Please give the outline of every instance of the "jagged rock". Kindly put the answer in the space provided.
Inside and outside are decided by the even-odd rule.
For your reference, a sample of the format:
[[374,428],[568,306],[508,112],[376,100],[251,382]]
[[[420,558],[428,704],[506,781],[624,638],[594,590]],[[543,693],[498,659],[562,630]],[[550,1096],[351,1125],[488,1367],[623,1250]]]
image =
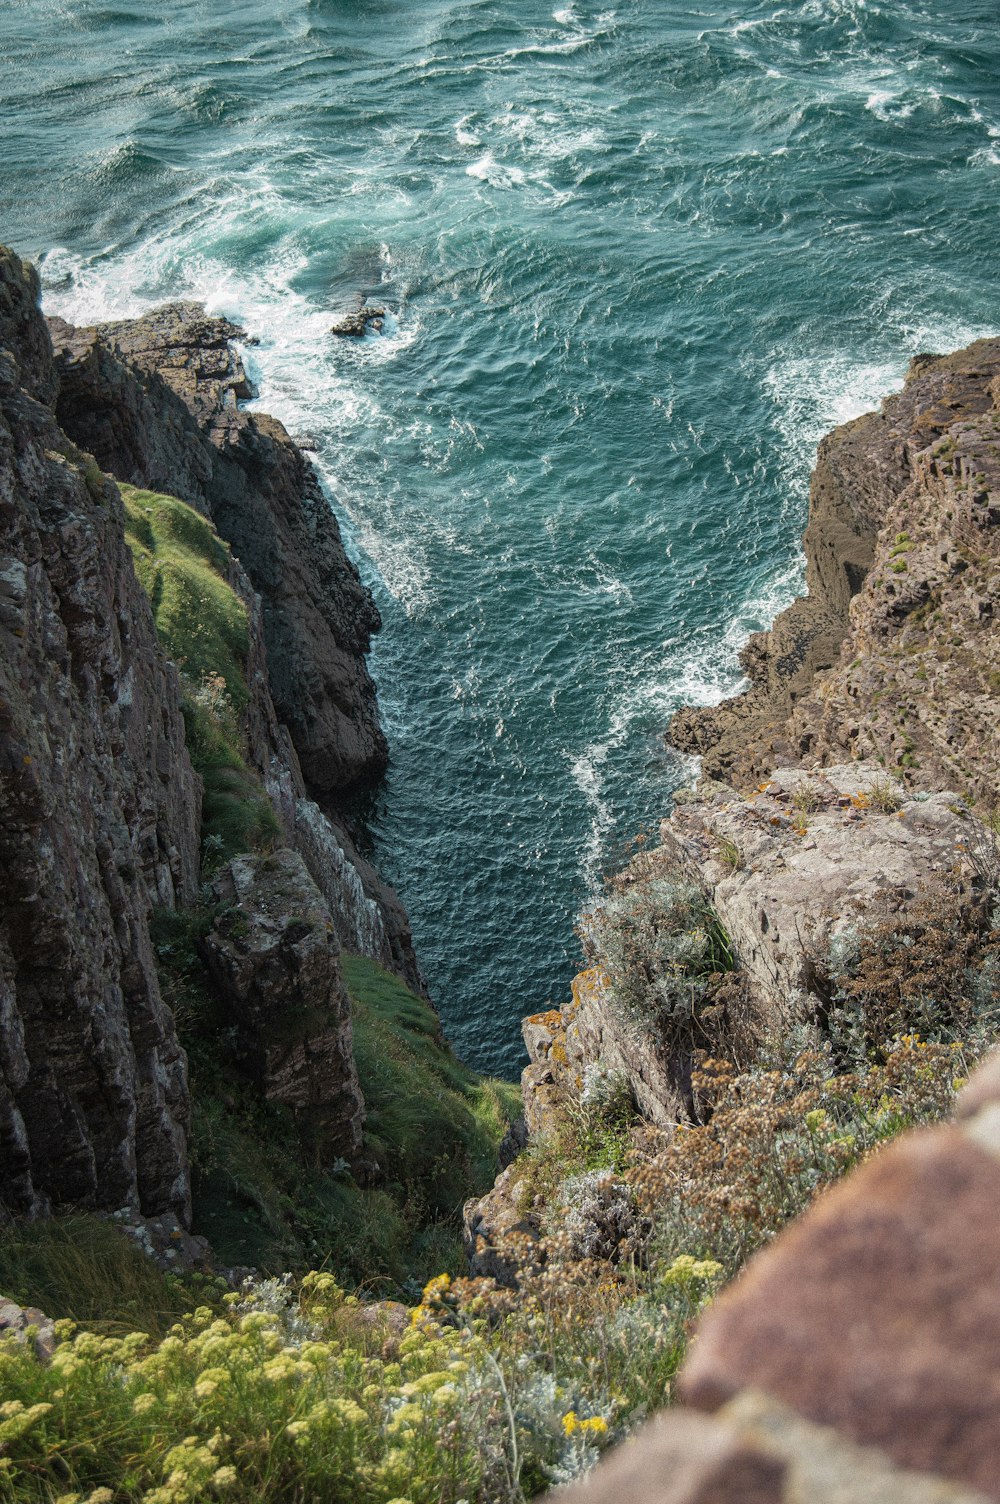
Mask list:
[[363,337],[370,329],[378,333],[382,331],[386,313],[385,307],[364,303],[357,308],[344,313],[334,322],[329,331],[332,335],[340,337]]
[[279,717],[289,728],[309,790],[321,799],[342,800],[350,790],[382,776],[388,750],[378,720],[374,687],[365,662],[371,635],[380,625],[378,611],[345,552],[338,526],[313,469],[278,421],[237,407],[251,391],[242,364],[230,343],[243,332],[225,319],[207,317],[197,305],[179,302],[138,319],[81,330],[52,319],[61,385],[58,414],[67,432],[120,480],[176,495],[206,512],[238,558],[261,598],[272,693]]
[[64,435],[40,397],[54,393],[46,327],[36,307],[37,281],[10,252],[0,250],[0,371],[0,570],[0,858],[5,876],[0,892],[0,1200],[11,1210],[38,1213],[63,1205],[134,1206],[148,1213],[173,1210],[183,1222],[190,1215],[185,1134],[188,1116],[186,1066],[170,1013],[159,993],[148,931],[150,898],[165,905],[193,897],[197,884],[200,787],[186,754],[177,677],[160,653],[147,600],[134,575],[118,490]]
[[[119,478],[178,496],[210,515],[219,533],[235,547],[230,581],[247,606],[250,650],[245,671],[251,699],[244,720],[249,759],[271,796],[287,842],[299,850],[331,910],[343,945],[379,960],[423,993],[408,917],[397,895],[357,851],[334,807],[348,786],[376,777],[385,766],[385,748],[364,656],[379,617],[343,549],[337,525],[311,468],[281,426],[272,419],[240,411],[236,402],[250,391],[242,363],[230,343],[243,332],[224,319],[208,318],[196,304],[178,304],[126,323],[81,331],[51,319],[61,377],[59,412],[66,426]],[[307,793],[315,792],[327,807],[321,808]]]
[[736,961],[750,980],[756,1007],[758,1039],[769,1033],[778,1038],[793,1022],[809,1014],[828,966],[831,941],[866,917],[902,912],[929,888],[945,886],[975,899],[983,888],[982,856],[991,845],[989,833],[954,794],[914,795],[887,778],[879,767],[861,763],[812,772],[794,769],[778,770],[747,797],[715,784],[702,798],[683,802],[660,830],[665,853],[691,872],[712,892],[712,904],[729,938]]
[[171,1212],[151,1217],[143,1217],[130,1208],[123,1208],[113,1214],[112,1219],[148,1258],[163,1272],[183,1270],[214,1271],[210,1247],[206,1238],[188,1231]]
[[266,1099],[293,1109],[305,1143],[322,1164],[359,1153],[364,1107],[353,1058],[350,1005],[338,966],[339,944],[331,915],[298,853],[281,849],[268,856],[241,856],[231,861],[213,883],[213,898],[222,908],[201,947],[204,958],[236,1028],[236,1052],[241,1067],[258,1083]]
[[494,1279],[498,1285],[510,1288],[516,1287],[520,1267],[533,1261],[533,1252],[540,1239],[540,1224],[537,1216],[523,1208],[525,1193],[523,1168],[514,1163],[500,1173],[490,1193],[480,1199],[467,1202],[463,1210],[464,1242],[471,1275]]
[[[808,593],[778,617],[770,631],[753,637],[742,655],[750,689],[714,708],[679,711],[667,735],[676,746],[702,754],[704,774],[745,788],[781,764],[841,762],[845,755],[879,756],[920,773],[918,787],[972,786],[979,793],[997,761],[995,683],[1000,665],[989,628],[998,605],[995,562],[1000,544],[1000,464],[997,447],[1000,341],[993,338],[946,357],[918,356],[903,391],[886,399],[881,409],[837,429],[821,442],[811,487],[809,523],[805,535]],[[813,694],[816,674],[836,665],[818,697]],[[927,617],[940,613],[930,634]]]

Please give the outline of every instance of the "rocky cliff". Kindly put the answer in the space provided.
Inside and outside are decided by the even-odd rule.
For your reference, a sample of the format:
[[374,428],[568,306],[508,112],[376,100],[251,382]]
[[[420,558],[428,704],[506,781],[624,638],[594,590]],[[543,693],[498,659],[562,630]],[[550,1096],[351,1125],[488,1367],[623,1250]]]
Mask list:
[[5,874],[0,903],[0,1201],[12,1210],[39,1212],[66,1203],[188,1212],[186,1068],[169,1011],[160,996],[148,930],[149,906],[191,899],[198,881],[200,786],[187,756],[177,674],[160,653],[148,602],[136,579],[125,537],[121,499],[96,464],[69,441],[51,411],[57,384],[34,272],[5,250],[0,255],[0,744],[3,766],[0,848]]
[[134,320],[84,330],[50,319],[58,381],[57,417],[69,435],[120,481],[179,497],[207,515],[234,555],[233,579],[252,617],[250,683],[257,686],[246,728],[251,759],[265,780],[290,843],[301,852],[336,920],[341,941],[349,949],[370,955],[422,990],[408,918],[399,898],[358,851],[342,813],[358,789],[376,782],[386,768],[387,752],[366,657],[372,633],[381,626],[377,609],[344,548],[337,522],[307,459],[276,420],[237,406],[252,390],[234,343],[244,332],[227,320],[207,317],[196,304],[178,303]]
[[[698,1050],[745,1062],[763,1049],[777,1059],[793,1039],[827,1041],[846,971],[876,932],[915,967],[926,936],[945,933],[953,972],[966,965],[965,939],[983,931],[999,874],[995,820],[1000,642],[995,626],[1000,574],[1000,341],[988,339],[948,357],[922,356],[913,362],[904,389],[873,413],[834,431],[819,447],[805,540],[809,592],[747,646],[744,661],[750,682],[744,693],[714,709],[681,711],[669,728],[672,741],[702,755],[702,782],[679,795],[655,847],[642,850],[615,879],[583,930],[591,966],[575,979],[571,1001],[523,1022],[530,1062],[522,1081],[527,1129],[536,1140],[551,1139],[578,1109],[593,1071],[623,1079],[643,1118],[665,1131],[690,1111],[690,1068]],[[491,1197],[466,1209],[473,1268],[497,1272],[496,1241],[505,1230],[536,1231],[544,1208],[526,1217],[525,1160],[508,1169]]]
[[[205,902],[203,854],[230,854],[241,830],[264,851],[228,864],[210,901],[215,920],[203,952],[238,1041],[242,1071],[264,1098],[291,1110],[310,1161],[318,1166],[359,1152],[363,1106],[352,1053],[350,1009],[338,962],[342,945],[420,983],[405,910],[353,847],[337,808],[384,769],[386,753],[365,656],[378,613],[348,558],[314,474],[279,424],[236,407],[250,389],[230,341],[239,331],[185,304],[125,325],[81,332],[53,320],[56,350],[38,307],[38,280],[31,268],[0,251],[0,749],[4,771],[0,842],[8,873],[0,908],[0,1205],[36,1215],[68,1204],[190,1216],[187,1138],[190,1109],[185,1058],[159,988],[150,931],[151,912]],[[223,824],[203,851],[202,784],[188,752],[196,743],[207,817]]]
[[924,355],[913,360],[903,391],[887,399],[880,410],[834,430],[821,444],[811,486],[809,520],[805,535],[808,592],[779,617],[770,631],[751,638],[742,657],[750,684],[744,692],[714,708],[680,711],[668,735],[676,746],[701,754],[703,774],[746,789],[778,766],[817,766],[865,756],[902,771],[909,786],[926,789],[953,787],[980,799],[993,797],[997,757],[996,532],[1000,487],[1000,340],[984,340],[947,357]]

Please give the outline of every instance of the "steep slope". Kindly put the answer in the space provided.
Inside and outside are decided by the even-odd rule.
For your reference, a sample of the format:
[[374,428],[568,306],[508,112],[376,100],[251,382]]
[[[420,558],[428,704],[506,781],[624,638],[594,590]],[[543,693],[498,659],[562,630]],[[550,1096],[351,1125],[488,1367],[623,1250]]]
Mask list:
[[0,1141],[0,1199],[9,1209],[39,1212],[68,1202],[188,1212],[186,1067],[171,1015],[160,997],[147,923],[152,901],[168,905],[191,898],[198,882],[200,787],[186,752],[177,675],[158,650],[152,618],[125,543],[122,501],[91,459],[66,440],[48,404],[57,390],[35,274],[8,251],[0,251],[0,744],[3,760],[3,800],[0,809]]
[[196,305],[180,303],[131,321],[81,330],[51,319],[60,385],[57,412],[67,432],[120,481],[179,498],[203,512],[232,547],[238,587],[261,631],[255,657],[266,664],[267,694],[251,697],[259,712],[249,738],[250,753],[282,815],[282,824],[330,903],[343,945],[370,955],[422,989],[407,913],[397,896],[356,848],[342,812],[358,788],[376,782],[386,767],[387,751],[365,658],[371,635],[380,625],[377,609],[344,550],[338,526],[309,463],[278,421],[237,407],[252,391],[233,342],[243,332],[225,319],[210,318]]

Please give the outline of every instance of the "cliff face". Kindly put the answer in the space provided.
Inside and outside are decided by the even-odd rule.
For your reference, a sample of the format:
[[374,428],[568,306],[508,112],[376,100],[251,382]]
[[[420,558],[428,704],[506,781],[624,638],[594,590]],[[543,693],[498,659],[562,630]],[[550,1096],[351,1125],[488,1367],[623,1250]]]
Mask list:
[[[192,767],[185,736],[215,736],[204,791],[262,824],[273,853],[229,863],[205,951],[223,1006],[231,1011],[247,1076],[265,1098],[290,1108],[315,1165],[359,1152],[363,1105],[353,1058],[350,1011],[337,957],[343,944],[420,983],[405,910],[352,845],[334,805],[383,771],[386,751],[364,658],[378,614],[342,548],[339,531],[310,468],[278,423],[236,410],[250,388],[229,342],[238,330],[187,305],[104,331],[77,331],[55,320],[55,358],[33,271],[4,249],[0,253],[0,851],[7,875],[0,897],[0,1206],[35,1215],[69,1204],[191,1216],[186,1137],[190,1112],[185,1058],[158,986],[149,926],[152,907],[181,908],[201,898],[202,782]],[[187,661],[215,631],[227,663]]]
[[208,318],[197,305],[179,303],[134,320],[82,330],[51,319],[59,386],[57,414],[67,433],[119,480],[176,496],[203,512],[234,551],[233,583],[246,602],[251,624],[251,654],[247,675],[253,698],[245,727],[250,756],[275,804],[288,843],[301,853],[336,922],[341,944],[381,962],[419,990],[423,987],[406,912],[396,894],[357,850],[339,811],[355,789],[376,781],[386,769],[387,747],[378,720],[375,690],[365,662],[371,634],[381,626],[376,606],[345,552],[337,523],[307,460],[277,420],[236,407],[252,390],[232,343],[243,332],[225,319]]
[[186,755],[177,676],[159,652],[148,603],[134,575],[117,491],[59,429],[50,406],[56,390],[46,327],[37,309],[37,279],[12,253],[2,251],[0,259],[0,748],[3,761],[0,850],[4,879],[0,892],[0,1201],[13,1210],[38,1212],[63,1203],[138,1207],[187,1215],[189,1200],[185,1138],[188,1109],[185,1060],[158,988],[147,927],[151,900],[168,905],[191,897],[198,880],[200,787]]
[[702,773],[746,789],[776,766],[817,765],[870,756],[906,770],[908,781],[921,788],[952,786],[983,796],[995,761],[996,650],[991,631],[995,606],[996,496],[1000,488],[996,443],[1000,340],[985,340],[947,357],[921,356],[913,362],[903,391],[885,400],[881,410],[836,429],[821,443],[811,487],[809,520],[805,536],[808,592],[746,646],[742,660],[751,683],[745,692],[714,708],[680,711],[668,735],[676,746],[702,754]]
[[378,720],[374,686],[364,661],[371,635],[381,625],[376,608],[344,550],[339,529],[310,465],[277,420],[239,410],[237,400],[251,396],[250,383],[229,342],[243,332],[226,320],[206,317],[196,305],[179,303],[132,321],[77,331],[59,320],[51,320],[60,386],[56,415],[67,433],[119,480],[175,495],[204,511],[239,559],[261,600],[271,691],[279,718],[290,730],[307,785],[319,799],[336,804],[357,787],[377,781],[387,764],[387,748]]
[[[875,924],[921,936],[933,894],[959,932],[975,932],[997,880],[996,837],[988,818],[996,810],[1000,676],[1000,340],[986,340],[948,357],[923,356],[914,361],[904,388],[876,412],[836,430],[819,446],[805,540],[809,592],[749,644],[743,659],[751,682],[746,692],[714,708],[681,711],[670,726],[670,740],[703,756],[700,786],[680,794],[655,848],[642,851],[613,882],[600,914],[619,909],[619,933],[633,953],[601,955],[574,981],[572,1000],[522,1024],[530,1060],[522,1081],[528,1132],[549,1137],[578,1106],[591,1068],[625,1079],[642,1117],[664,1129],[683,1119],[692,1052],[697,1048],[747,1061],[803,1031],[822,1028],[834,991],[835,956]],[[714,980],[680,1029],[666,988],[657,995],[656,954],[674,955],[706,919],[689,916],[670,933],[669,907],[685,884],[701,894],[726,939],[728,974]],[[492,1237],[523,1198],[515,1164],[490,1199],[466,1209],[474,1267],[487,1268]],[[622,1009],[628,963],[649,982],[643,1023]]]

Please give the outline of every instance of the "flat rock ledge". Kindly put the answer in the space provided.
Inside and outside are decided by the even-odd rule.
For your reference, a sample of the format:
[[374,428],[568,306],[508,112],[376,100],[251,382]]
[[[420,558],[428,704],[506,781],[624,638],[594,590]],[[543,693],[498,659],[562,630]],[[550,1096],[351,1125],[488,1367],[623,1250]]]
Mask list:
[[816,1202],[807,1214],[756,1257],[702,1318],[679,1382],[682,1406],[666,1412],[602,1462],[587,1480],[551,1496],[562,1504],[858,1504],[965,1504],[1000,1499],[1000,1100],[1000,1056],[998,1051],[975,1073],[960,1097],[956,1123],[905,1135]]

